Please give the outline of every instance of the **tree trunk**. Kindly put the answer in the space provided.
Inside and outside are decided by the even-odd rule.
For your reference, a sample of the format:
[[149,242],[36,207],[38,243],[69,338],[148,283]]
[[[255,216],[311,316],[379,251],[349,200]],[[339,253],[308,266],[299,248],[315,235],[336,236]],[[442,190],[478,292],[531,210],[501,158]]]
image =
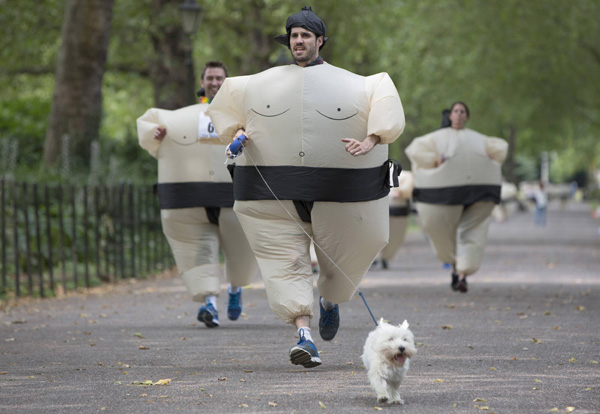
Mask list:
[[98,138],[102,108],[102,81],[106,63],[110,26],[112,16],[113,0],[67,0],[61,37],[61,42],[56,70],[56,80],[48,127],[46,133],[44,153],[44,161],[47,166],[55,164],[61,153],[61,143],[63,135],[68,135],[71,148],[69,150],[75,161],[82,161],[87,164],[90,156],[90,143]]
[[[264,32],[263,22],[266,18],[262,16],[272,11],[265,5],[263,0],[254,0],[248,5],[249,9],[246,14],[246,20],[245,24],[238,26],[245,33],[240,33],[240,39],[246,39],[246,43],[250,49],[240,63],[240,69],[241,73],[248,74],[260,72],[272,67],[269,61],[269,57],[273,44],[277,45],[273,39],[273,36]],[[288,56],[291,62],[291,57],[288,51]]]
[[[181,0],[154,0],[153,11],[150,15],[151,32],[150,36],[154,51],[154,59],[151,65],[150,76],[153,85],[155,106],[164,109],[176,109],[195,103],[189,101],[190,92],[189,88],[193,89],[192,95],[201,86],[195,84],[195,76],[192,76],[192,85],[188,85],[184,43],[184,35],[178,13],[177,6],[181,5]],[[193,58],[190,64],[194,74]]]

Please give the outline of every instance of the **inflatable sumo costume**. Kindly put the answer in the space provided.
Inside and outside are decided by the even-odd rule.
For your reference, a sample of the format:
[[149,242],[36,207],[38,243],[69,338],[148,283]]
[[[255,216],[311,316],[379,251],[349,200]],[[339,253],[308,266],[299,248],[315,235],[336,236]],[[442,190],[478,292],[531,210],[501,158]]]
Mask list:
[[[325,63],[321,63],[302,67],[294,64],[273,68],[254,75],[227,78],[212,103],[208,112],[223,142],[230,143],[238,130],[243,127],[250,139],[233,172],[235,204],[234,208],[257,258],[265,284],[271,308],[283,320],[291,324],[299,316],[313,316],[313,285],[308,236],[300,229],[300,225],[357,286],[375,258],[388,241],[388,199],[391,165],[399,174],[399,166],[388,161],[388,144],[397,139],[404,127],[404,113],[398,93],[390,77],[385,73],[364,77]],[[317,246],[316,251],[320,268],[318,286],[320,294],[325,300],[335,303],[349,301],[356,289]],[[347,152],[341,138],[353,138],[361,141],[371,134],[379,135],[381,145],[377,145],[366,155],[354,157]]]
[[[506,157],[508,146],[505,140],[485,136],[468,128],[458,129],[446,127],[419,138],[415,138],[405,151],[412,164],[415,188],[413,196],[422,229],[429,237],[430,243],[438,259],[445,263],[455,264],[457,273],[467,275],[475,273],[481,265],[492,210],[495,204],[500,202],[501,176],[501,164]],[[436,168],[436,160],[441,159],[445,160]]]
[[404,240],[408,226],[408,220],[410,212],[410,202],[414,187],[413,177],[410,171],[403,170],[399,177],[399,186],[391,189],[389,196],[389,242],[382,250],[380,256],[383,268],[387,268],[389,262],[393,260]]
[[492,212],[492,216],[499,222],[504,222],[510,216],[515,212],[518,207],[518,190],[516,185],[510,182],[502,181],[501,187],[500,204],[495,206]]
[[[258,271],[256,261],[233,209],[233,189],[230,175],[224,164],[224,146],[220,143],[209,118],[204,114],[209,104],[198,104],[171,111],[152,108],[136,120],[140,146],[145,149],[158,160],[158,192],[163,230],[173,252],[178,270],[193,300],[197,302],[203,301],[206,295],[219,295],[221,270],[218,249],[222,249],[226,258],[225,269],[227,279],[233,286],[244,286],[250,283]],[[165,126],[168,132],[162,141],[155,139],[153,134],[158,126]]]

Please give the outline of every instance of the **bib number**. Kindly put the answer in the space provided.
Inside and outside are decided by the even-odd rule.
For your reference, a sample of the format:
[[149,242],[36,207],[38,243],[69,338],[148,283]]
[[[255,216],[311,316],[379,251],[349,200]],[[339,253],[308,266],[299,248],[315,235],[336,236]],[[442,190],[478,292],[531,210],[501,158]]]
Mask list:
[[218,134],[216,132],[213,124],[209,117],[204,113],[199,114],[198,135],[198,139],[201,140],[207,138],[218,138]]

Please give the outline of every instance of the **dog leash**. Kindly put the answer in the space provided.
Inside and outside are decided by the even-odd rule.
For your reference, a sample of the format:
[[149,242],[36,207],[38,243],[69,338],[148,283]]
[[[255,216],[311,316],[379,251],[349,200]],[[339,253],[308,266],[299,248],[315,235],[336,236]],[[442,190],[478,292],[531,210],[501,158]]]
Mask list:
[[[346,278],[355,289],[353,294],[358,293],[366,307],[375,325],[375,326],[379,326],[363,294],[358,287],[337,264],[315,241],[303,228],[279,199],[273,191],[263,176],[251,155],[250,155],[249,151],[245,151],[251,162],[269,191],[287,214],[301,230],[325,256]],[[242,138],[229,145],[235,145],[235,147],[228,146],[226,150],[226,154],[228,158],[234,158],[240,155],[243,150],[242,143],[246,137],[243,138]]]

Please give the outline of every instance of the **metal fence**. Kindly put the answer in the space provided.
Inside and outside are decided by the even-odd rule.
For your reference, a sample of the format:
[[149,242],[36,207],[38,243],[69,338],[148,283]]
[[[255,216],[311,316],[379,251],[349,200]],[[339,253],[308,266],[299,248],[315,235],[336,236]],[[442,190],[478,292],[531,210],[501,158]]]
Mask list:
[[65,291],[81,287],[90,287],[101,283],[142,276],[163,271],[175,265],[167,242],[162,232],[158,202],[151,185],[137,186],[127,183],[111,186],[42,185],[1,179],[0,184],[0,294],[4,295],[45,297],[53,294],[59,289]]

